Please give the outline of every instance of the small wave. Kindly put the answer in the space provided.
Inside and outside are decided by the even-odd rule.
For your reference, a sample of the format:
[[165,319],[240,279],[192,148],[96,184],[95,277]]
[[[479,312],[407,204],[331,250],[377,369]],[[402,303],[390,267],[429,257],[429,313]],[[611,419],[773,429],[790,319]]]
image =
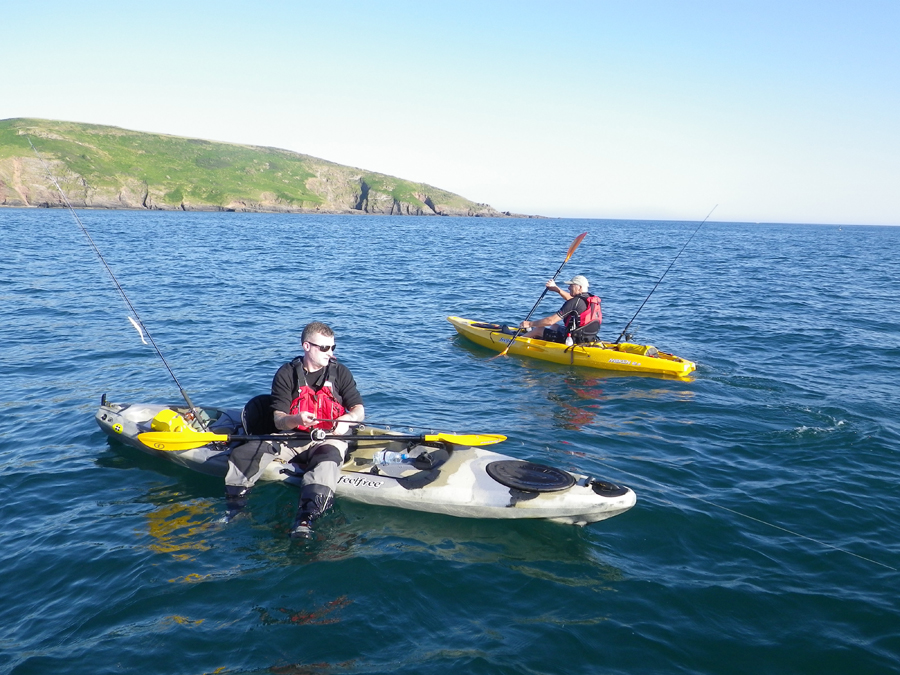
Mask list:
[[843,426],[847,424],[847,421],[839,420],[832,426],[823,427],[802,425],[793,429],[787,431],[787,433],[796,436],[812,436],[822,434],[831,433],[837,431],[841,431]]

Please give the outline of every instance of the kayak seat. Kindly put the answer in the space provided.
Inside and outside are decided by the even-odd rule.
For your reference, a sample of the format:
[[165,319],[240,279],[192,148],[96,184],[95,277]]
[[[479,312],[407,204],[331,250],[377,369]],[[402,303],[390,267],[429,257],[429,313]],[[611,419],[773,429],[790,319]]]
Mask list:
[[574,329],[571,334],[575,343],[579,344],[583,344],[597,341],[600,324],[598,321],[592,321],[584,326]]
[[279,431],[274,425],[273,411],[271,407],[272,402],[272,398],[271,394],[263,394],[254,397],[247,402],[242,411],[241,417],[243,426],[246,433],[252,435],[262,435],[278,433]]

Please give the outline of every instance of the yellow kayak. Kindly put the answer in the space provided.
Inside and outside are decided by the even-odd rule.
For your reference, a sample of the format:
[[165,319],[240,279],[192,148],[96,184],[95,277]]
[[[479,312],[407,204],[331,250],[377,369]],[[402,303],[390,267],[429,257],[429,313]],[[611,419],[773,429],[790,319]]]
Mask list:
[[[567,347],[563,344],[519,336],[510,347],[508,353],[556,363],[641,374],[650,374],[686,378],[697,368],[694,362],[657,350],[654,346],[628,343],[608,343],[598,342]],[[513,338],[516,328],[497,324],[478,322],[451,315],[448,319],[460,334],[479,345],[498,352],[503,351]]]

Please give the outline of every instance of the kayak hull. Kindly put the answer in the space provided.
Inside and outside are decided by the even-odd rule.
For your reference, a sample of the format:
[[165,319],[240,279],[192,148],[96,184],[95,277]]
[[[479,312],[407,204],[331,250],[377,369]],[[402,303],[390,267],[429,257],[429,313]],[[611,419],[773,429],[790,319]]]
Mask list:
[[[576,525],[585,525],[607,519],[631,509],[637,500],[631,489],[586,476],[526,462],[480,447],[459,446],[443,443],[411,444],[407,441],[366,440],[366,435],[392,433],[385,429],[363,428],[358,431],[359,440],[350,441],[350,450],[338,477],[336,496],[372,505],[387,506],[468,518],[515,519],[541,519]],[[230,445],[217,443],[183,451],[163,451],[147,446],[138,439],[138,434],[151,430],[152,420],[162,411],[171,410],[181,415],[188,413],[186,407],[145,404],[117,404],[104,401],[94,416],[100,427],[110,438],[147,453],[206,474],[225,477]],[[240,410],[203,408],[201,413],[210,431],[220,434],[238,435],[243,433]],[[293,453],[286,445],[278,444],[281,449],[275,460],[268,465],[261,479],[300,484],[303,474],[290,463]],[[520,469],[525,467],[541,476],[547,474],[568,485],[547,490],[539,485],[521,485],[509,480],[502,484],[504,467]],[[380,466],[373,461],[375,453],[384,449],[407,452],[416,459],[416,464]]]
[[514,335],[516,327],[479,322],[451,315],[448,319],[460,335],[481,346],[500,353],[509,346],[508,353],[555,363],[615,371],[632,374],[650,374],[688,380],[696,368],[695,363],[668,353],[662,352],[651,346],[628,343],[605,343],[601,342],[571,346],[539,339]]

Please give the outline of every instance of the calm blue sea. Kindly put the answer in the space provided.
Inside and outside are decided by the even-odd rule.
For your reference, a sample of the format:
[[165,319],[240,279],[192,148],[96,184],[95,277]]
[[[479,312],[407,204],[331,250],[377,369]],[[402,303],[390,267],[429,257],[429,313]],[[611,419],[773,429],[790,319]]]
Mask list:
[[[237,407],[268,388],[277,365],[299,353],[299,330],[311,319],[325,320],[336,329],[339,356],[354,372],[372,421],[450,431],[507,434],[501,452],[629,484],[639,495],[634,510],[584,529],[550,523],[467,520],[340,502],[309,546],[291,544],[286,536],[298,495],[289,485],[261,485],[253,495],[250,517],[223,527],[214,524],[223,509],[221,482],[109,442],[92,419],[103,392],[120,402],[178,402],[178,390],[153,349],[143,344],[127,319],[130,312],[70,212],[1,209],[0,274],[0,673],[348,674],[352,673],[617,674],[864,674],[900,672],[900,424],[897,413],[900,372],[900,228],[706,222],[637,317],[637,340],[698,362],[693,382],[620,376],[493,355],[455,335],[446,315],[516,323],[524,318],[578,233],[589,233],[561,275],[584,273],[604,302],[603,338],[615,339],[699,223],[595,220],[518,220],[79,211],[81,218],[179,380],[197,404]],[[559,304],[547,299],[537,314],[550,314]]]

